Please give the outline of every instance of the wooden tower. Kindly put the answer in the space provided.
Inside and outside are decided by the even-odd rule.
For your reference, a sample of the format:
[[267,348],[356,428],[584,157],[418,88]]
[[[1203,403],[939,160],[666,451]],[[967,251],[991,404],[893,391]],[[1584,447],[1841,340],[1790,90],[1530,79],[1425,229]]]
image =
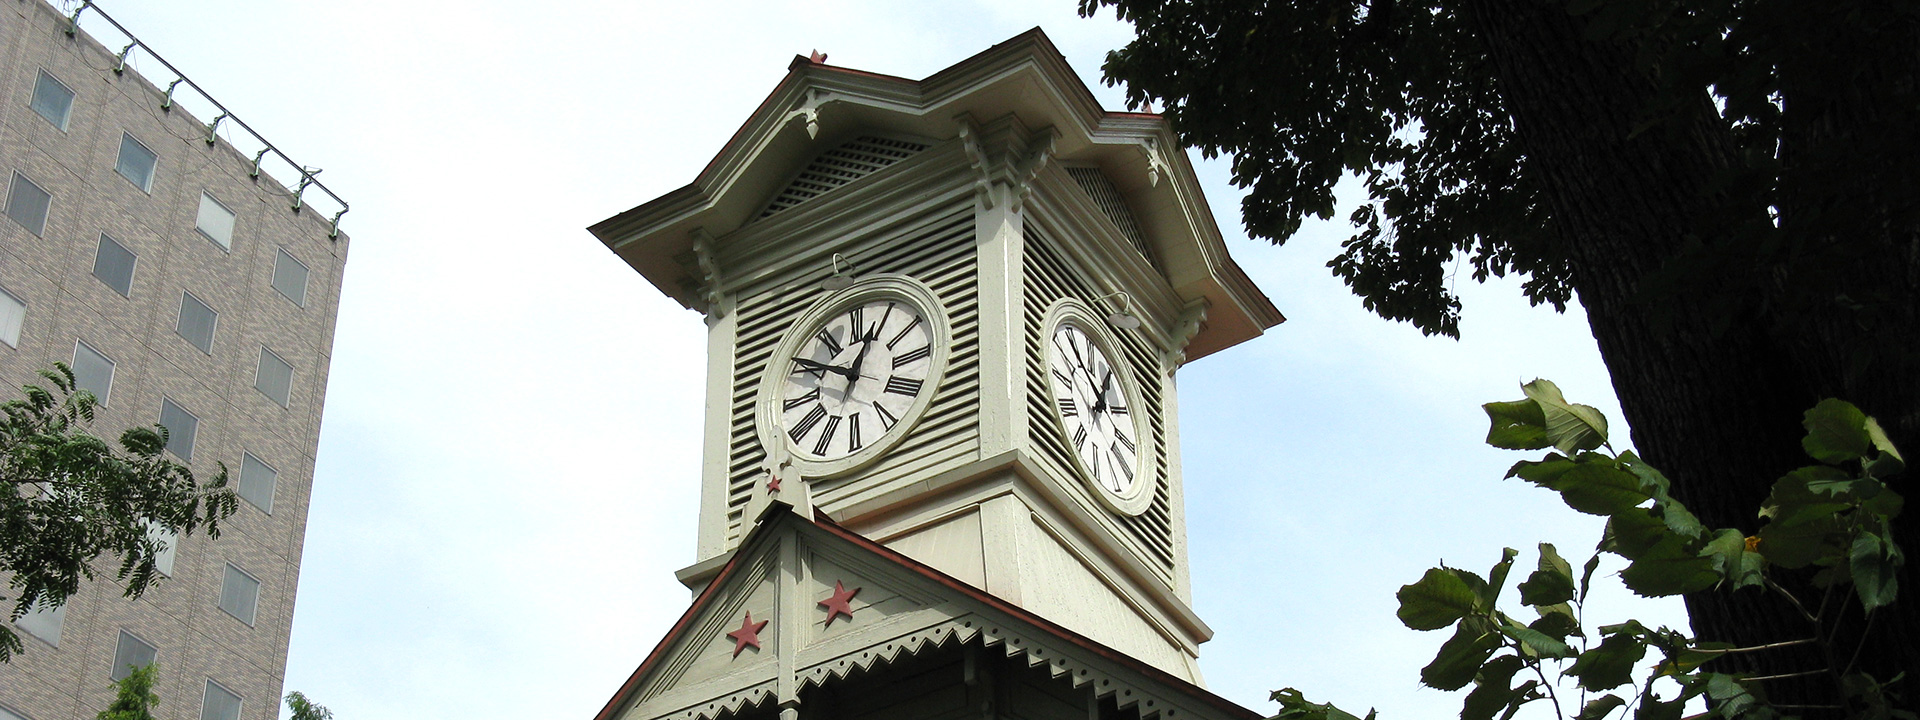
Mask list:
[[1257,715],[1201,690],[1196,650],[1212,633],[1190,608],[1174,377],[1181,364],[1252,338],[1284,319],[1230,258],[1187,159],[1160,116],[1105,111],[1037,28],[917,82],[795,58],[785,79],[692,184],[594,225],[591,231],[663,292],[705,315],[710,330],[699,561],[678,574],[698,598],[602,713],[601,718],[711,720],[724,715],[957,717],[971,715],[1252,718]]

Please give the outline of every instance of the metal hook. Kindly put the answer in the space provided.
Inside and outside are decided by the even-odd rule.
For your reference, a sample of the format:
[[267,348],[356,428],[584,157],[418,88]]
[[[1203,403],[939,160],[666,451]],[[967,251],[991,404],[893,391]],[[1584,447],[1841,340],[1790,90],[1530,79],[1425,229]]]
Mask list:
[[207,125],[208,134],[204,141],[210,146],[215,145],[217,136],[216,131],[220,122],[230,116],[230,113],[224,112]]
[[114,69],[115,74],[123,74],[126,66],[126,60],[132,49],[139,45],[139,40],[134,40],[124,47],[118,54],[118,63]]
[[161,107],[163,111],[170,111],[173,104],[173,96],[176,86],[184,81],[184,76],[170,83],[166,90],[165,98]]
[[74,36],[77,30],[77,23],[82,13],[87,9],[92,6],[91,0],[87,0],[78,7],[69,19],[69,23],[65,31],[68,36]]
[[260,174],[260,166],[264,155],[272,149],[271,147],[263,147],[256,155],[253,161],[253,166],[249,177],[257,179]]

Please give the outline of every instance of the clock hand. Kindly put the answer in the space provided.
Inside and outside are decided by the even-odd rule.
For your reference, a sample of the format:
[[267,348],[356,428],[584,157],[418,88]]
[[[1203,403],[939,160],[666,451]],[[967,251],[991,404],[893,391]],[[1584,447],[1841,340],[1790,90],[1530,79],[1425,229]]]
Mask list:
[[818,371],[831,372],[847,377],[850,381],[858,376],[857,373],[848,368],[844,368],[811,360],[806,358],[799,358],[797,357],[793,359],[795,363]]
[[1094,412],[1099,413],[1104,413],[1108,408],[1107,395],[1111,388],[1113,375],[1110,368],[1104,373],[1102,385],[1097,392],[1097,397]]

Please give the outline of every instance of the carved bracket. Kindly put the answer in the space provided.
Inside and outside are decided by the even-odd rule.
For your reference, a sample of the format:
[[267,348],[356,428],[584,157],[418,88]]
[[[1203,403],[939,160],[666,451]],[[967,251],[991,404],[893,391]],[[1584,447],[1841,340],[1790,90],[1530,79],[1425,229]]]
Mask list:
[[1148,177],[1150,185],[1156,187],[1163,172],[1170,174],[1171,168],[1161,154],[1157,140],[1152,137],[1142,138],[1139,146],[1148,163]]
[[797,118],[804,119],[810,138],[818,138],[820,108],[825,104],[836,99],[832,93],[810,88],[805,97],[794,109],[789,111],[780,121],[783,126],[787,123]]
[[1183,311],[1175,326],[1172,338],[1172,347],[1164,359],[1164,363],[1169,373],[1183,366],[1188,359],[1185,350],[1205,323],[1208,302],[1202,298],[1189,303]]
[[1031,189],[1031,182],[1053,157],[1057,133],[1050,127],[1029,133],[1011,114],[983,128],[979,126],[970,117],[964,114],[956,118],[958,133],[976,175],[976,198],[987,209],[1005,206],[1018,213]]
[[699,295],[704,306],[702,310],[706,313],[710,321],[719,319],[726,314],[726,299],[724,281],[717,262],[716,253],[712,237],[702,228],[696,228],[689,233],[693,240],[693,250],[699,275]]

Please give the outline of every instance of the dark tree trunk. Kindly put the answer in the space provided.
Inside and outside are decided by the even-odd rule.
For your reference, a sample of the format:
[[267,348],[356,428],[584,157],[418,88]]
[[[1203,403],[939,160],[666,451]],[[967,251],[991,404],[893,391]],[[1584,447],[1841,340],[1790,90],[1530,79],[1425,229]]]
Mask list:
[[[1574,282],[1641,454],[1675,480],[1675,494],[1711,526],[1757,530],[1756,511],[1782,473],[1810,462],[1800,450],[1800,413],[1825,396],[1843,396],[1886,421],[1896,443],[1915,456],[1920,367],[1910,346],[1920,341],[1916,323],[1915,185],[1839,189],[1851,161],[1861,171],[1887,168],[1884,158],[1861,159],[1846,128],[1885,106],[1874,88],[1854,87],[1811,68],[1801,81],[1830,96],[1809,101],[1803,129],[1789,129],[1789,141],[1820,147],[1800,169],[1812,186],[1780,196],[1783,229],[1793,232],[1800,211],[1811,225],[1845,212],[1867,219],[1847,226],[1854,232],[1875,232],[1874,251],[1838,259],[1840,275],[1892,293],[1874,300],[1871,319],[1831,295],[1795,304],[1787,295],[1806,288],[1789,265],[1753,268],[1752,288],[1776,288],[1772,298],[1757,289],[1749,302],[1793,318],[1759,317],[1729,324],[1724,307],[1704,293],[1662,292],[1650,307],[1645,285],[1694,238],[1717,243],[1739,222],[1768,223],[1764,200],[1740,208],[1715,189],[1738,160],[1729,130],[1704,95],[1656,129],[1634,132],[1659,91],[1626,44],[1583,39],[1582,22],[1554,4],[1527,0],[1466,0],[1463,15],[1492,58],[1497,85],[1553,218],[1552,234],[1575,269]],[[1810,637],[1815,628],[1795,607],[1776,595],[1752,589],[1735,594],[1703,594],[1687,603],[1698,636],[1751,646]],[[1882,681],[1920,666],[1914,601],[1909,597],[1877,614],[1860,663]],[[1806,647],[1747,655],[1723,669],[1769,675],[1845,667],[1850,660]],[[1833,677],[1822,675],[1760,683],[1770,700],[1799,706],[1840,704]],[[1913,82],[1916,43],[1876,49],[1885,65],[1874,82]],[[1844,622],[1838,645],[1850,651],[1863,629],[1857,609]],[[1809,252],[1857,238],[1829,235],[1809,246]],[[1914,548],[1911,518],[1900,535],[1902,547]],[[1821,600],[1809,587],[1789,587],[1813,604]],[[1918,591],[1909,570],[1901,577],[1904,591]],[[1833,38],[1836,53],[1858,38]],[[1817,213],[1795,201],[1824,203]]]

